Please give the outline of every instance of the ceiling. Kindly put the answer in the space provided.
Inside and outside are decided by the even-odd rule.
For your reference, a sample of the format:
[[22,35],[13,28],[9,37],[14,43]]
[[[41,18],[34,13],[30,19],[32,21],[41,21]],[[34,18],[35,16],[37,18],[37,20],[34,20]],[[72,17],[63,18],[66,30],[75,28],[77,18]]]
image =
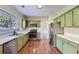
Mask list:
[[53,15],[57,13],[67,6],[68,5],[42,5],[44,6],[40,9],[39,10],[38,5],[15,5],[14,7],[21,13],[26,16],[46,16]]

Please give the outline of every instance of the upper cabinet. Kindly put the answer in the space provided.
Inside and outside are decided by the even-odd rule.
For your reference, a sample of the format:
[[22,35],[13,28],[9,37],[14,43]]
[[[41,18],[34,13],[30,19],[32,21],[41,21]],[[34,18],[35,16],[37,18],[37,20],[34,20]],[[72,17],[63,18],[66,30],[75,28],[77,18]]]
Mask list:
[[73,25],[75,26],[79,26],[79,7],[78,7],[74,9],[73,10]]
[[28,20],[26,20],[25,16],[22,20],[22,28],[24,29],[28,27]]
[[[79,26],[79,6],[76,7],[69,11],[60,16],[54,19],[56,20],[54,21],[55,23],[60,22],[61,23],[61,27],[72,27]],[[58,21],[58,19],[59,19],[59,20]]]
[[64,16],[63,14],[60,18],[61,22],[61,27],[64,27],[66,25],[64,24],[65,18],[64,20]]
[[28,23],[29,27],[33,27],[40,28],[40,24],[41,24],[40,20],[29,20],[29,25]]
[[55,19],[54,22],[56,23],[61,21],[59,17]]
[[72,11],[70,11],[66,13],[65,16],[65,26],[67,27],[72,26]]

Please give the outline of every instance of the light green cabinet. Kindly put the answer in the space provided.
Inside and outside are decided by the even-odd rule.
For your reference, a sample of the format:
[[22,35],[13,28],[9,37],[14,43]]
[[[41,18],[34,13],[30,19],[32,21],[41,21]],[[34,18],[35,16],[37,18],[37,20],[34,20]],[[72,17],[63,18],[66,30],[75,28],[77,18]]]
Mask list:
[[61,21],[60,18],[60,17],[57,18],[53,21],[56,23]]
[[28,34],[24,34],[26,35],[23,35],[17,38],[18,42],[18,51],[23,47],[28,40]]
[[79,44],[77,44],[73,42],[63,38],[59,36],[56,36],[56,47],[64,54],[75,54],[79,53]]
[[18,51],[22,48],[23,44],[22,40],[23,42],[23,40],[22,36],[21,36],[17,38],[18,42]]
[[79,43],[77,46],[77,51],[78,49],[77,53],[79,54]]
[[25,45],[28,40],[28,34],[25,34],[23,37],[23,45]]
[[74,9],[73,12],[73,25],[75,26],[79,26],[79,7],[78,7]]
[[66,54],[77,54],[77,44],[74,43],[65,39],[63,41],[63,53]]
[[72,11],[70,11],[66,13],[65,16],[65,26],[68,27],[72,26]]
[[26,41],[25,35],[23,35],[22,38],[23,45],[25,45]]
[[3,45],[0,45],[0,54],[3,54]]
[[61,27],[64,27],[64,23],[65,19],[63,14],[60,18],[61,22]]
[[29,38],[28,34],[27,33],[25,36],[26,40],[27,43]]
[[62,42],[63,42],[61,37],[57,36],[56,37],[56,45],[58,49],[62,52]]

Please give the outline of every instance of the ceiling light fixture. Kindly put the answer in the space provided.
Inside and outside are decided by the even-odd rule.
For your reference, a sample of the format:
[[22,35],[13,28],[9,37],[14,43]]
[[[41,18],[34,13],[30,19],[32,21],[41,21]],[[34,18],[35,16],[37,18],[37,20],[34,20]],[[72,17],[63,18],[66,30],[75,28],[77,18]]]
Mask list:
[[42,5],[38,5],[38,7],[40,10],[43,6]]

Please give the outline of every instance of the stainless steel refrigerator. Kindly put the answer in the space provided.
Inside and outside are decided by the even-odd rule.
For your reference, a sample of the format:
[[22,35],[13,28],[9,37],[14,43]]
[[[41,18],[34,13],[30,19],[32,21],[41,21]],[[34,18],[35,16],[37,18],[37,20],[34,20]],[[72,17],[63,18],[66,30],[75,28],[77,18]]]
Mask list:
[[64,27],[63,29],[60,25],[62,24],[60,23],[53,23],[49,24],[49,42],[51,46],[56,47],[56,36],[55,38],[56,34],[63,34],[64,32]]

